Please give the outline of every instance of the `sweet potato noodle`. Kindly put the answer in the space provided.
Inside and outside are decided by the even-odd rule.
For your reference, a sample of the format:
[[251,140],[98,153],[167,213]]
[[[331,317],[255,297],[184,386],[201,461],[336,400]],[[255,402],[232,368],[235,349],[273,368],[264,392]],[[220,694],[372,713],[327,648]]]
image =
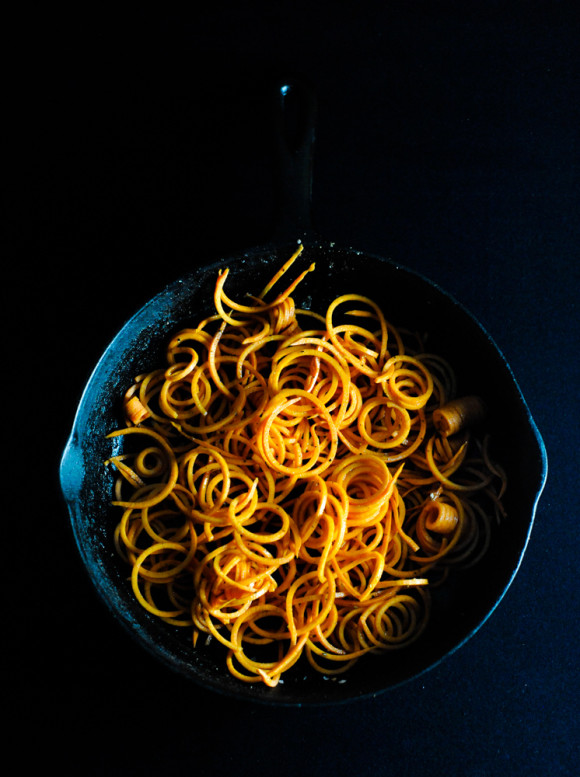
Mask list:
[[455,397],[455,375],[445,360],[423,351],[420,338],[393,327],[376,302],[352,292],[336,298],[322,314],[296,308],[291,296],[313,264],[276,296],[272,291],[302,252],[302,244],[259,294],[240,303],[225,293],[228,270],[219,273],[215,287],[215,314],[177,333],[166,346],[166,364],[137,378],[124,397],[125,426],[109,436],[124,438],[108,462],[117,472],[113,503],[122,511],[115,533],[116,551],[130,565],[133,594],[144,608],[171,625],[191,628],[195,648],[202,633],[222,643],[228,671],[241,680],[274,686],[301,657],[325,676],[344,672],[363,655],[401,648],[419,638],[430,616],[431,588],[442,584],[452,567],[474,565],[488,549],[492,524],[503,517],[504,472],[489,458],[487,440],[479,431],[486,409],[478,397]]

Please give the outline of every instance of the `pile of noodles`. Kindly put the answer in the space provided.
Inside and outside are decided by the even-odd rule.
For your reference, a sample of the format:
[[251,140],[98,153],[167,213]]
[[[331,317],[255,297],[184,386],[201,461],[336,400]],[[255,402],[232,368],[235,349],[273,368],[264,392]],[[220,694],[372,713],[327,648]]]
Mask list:
[[356,294],[340,295],[321,314],[295,308],[292,295],[312,265],[279,294],[272,292],[302,251],[302,245],[258,295],[239,303],[225,293],[228,269],[218,274],[214,293],[215,314],[177,333],[167,345],[165,365],[137,377],[124,399],[125,425],[109,436],[124,436],[122,451],[108,460],[117,470],[114,503],[121,511],[115,534],[116,551],[130,565],[132,590],[143,607],[169,624],[190,628],[195,647],[200,634],[210,635],[225,647],[224,659],[230,672],[241,680],[275,686],[301,656],[325,676],[344,672],[363,655],[404,647],[421,636],[430,615],[430,588],[441,584],[452,567],[472,565],[488,550],[492,523],[501,518],[505,475],[489,458],[486,439],[475,436],[486,410],[478,397],[455,397],[455,377],[451,366],[433,354],[423,353],[420,342],[395,328],[374,301]]

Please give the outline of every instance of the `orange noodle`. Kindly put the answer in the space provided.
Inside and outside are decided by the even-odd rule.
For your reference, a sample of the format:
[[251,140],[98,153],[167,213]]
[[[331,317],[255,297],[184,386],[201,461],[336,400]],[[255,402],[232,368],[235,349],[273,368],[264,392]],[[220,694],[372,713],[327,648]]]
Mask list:
[[273,293],[304,248],[301,244],[260,293],[241,304],[225,293],[228,269],[218,274],[214,296],[215,314],[176,333],[167,345],[165,365],[137,377],[124,398],[125,425],[109,435],[124,438],[121,452],[107,460],[117,470],[113,503],[121,512],[114,538],[116,550],[130,568],[130,584],[141,607],[171,625],[191,629],[194,650],[202,633],[222,644],[226,668],[242,682],[260,682],[273,687],[300,659],[325,676],[344,672],[363,656],[402,648],[420,637],[431,615],[431,589],[445,580],[451,568],[474,565],[488,549],[493,521],[501,520],[505,474],[489,455],[489,440],[478,435],[487,410],[479,397],[456,397],[454,369],[443,358],[426,352],[387,320],[377,302],[353,293],[341,295],[319,314],[296,308],[292,296],[313,264],[278,293]]

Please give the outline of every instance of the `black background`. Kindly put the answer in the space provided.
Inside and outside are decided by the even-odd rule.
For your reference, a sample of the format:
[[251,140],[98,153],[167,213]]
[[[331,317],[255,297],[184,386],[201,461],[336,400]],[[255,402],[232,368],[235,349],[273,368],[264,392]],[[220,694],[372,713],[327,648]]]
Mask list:
[[[577,775],[578,641],[577,523],[580,204],[580,63],[575,3],[223,3],[187,15],[137,11],[132,15],[103,11],[22,17],[5,25],[3,88],[8,227],[3,293],[5,360],[4,377],[7,462],[4,469],[3,598],[9,656],[3,671],[17,682],[5,705],[10,718],[6,752],[16,751],[20,771],[33,762],[67,775],[257,774],[453,775]],[[550,472],[522,568],[498,609],[472,640],[431,672],[386,695],[336,708],[276,709],[224,698],[190,685],[152,661],[114,624],[95,596],[78,558],[58,484],[58,465],[83,387],[101,353],[124,322],[162,287],[195,265],[261,244],[271,237],[274,195],[267,92],[274,78],[304,75],[317,90],[319,102],[313,196],[314,225],[324,237],[396,259],[439,283],[477,316],[506,354],[547,446]]]

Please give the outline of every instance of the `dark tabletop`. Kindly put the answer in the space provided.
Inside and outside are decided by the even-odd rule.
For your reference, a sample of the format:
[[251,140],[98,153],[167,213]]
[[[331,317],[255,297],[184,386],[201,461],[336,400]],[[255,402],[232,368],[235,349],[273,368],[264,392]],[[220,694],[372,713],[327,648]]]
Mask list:
[[[572,777],[578,773],[578,531],[580,208],[580,61],[574,3],[222,3],[188,17],[154,11],[120,19],[115,12],[22,18],[11,32],[4,98],[15,104],[3,118],[14,136],[5,150],[18,174],[8,208],[17,236],[6,257],[16,274],[3,291],[10,351],[4,408],[10,424],[11,478],[20,488],[5,508],[3,557],[17,562],[5,568],[6,629],[13,652],[4,670],[17,679],[17,693],[7,699],[15,734],[8,737],[23,766],[37,758],[61,774],[100,775],[255,774],[428,775]],[[81,392],[99,356],[123,323],[163,286],[194,266],[270,240],[274,198],[268,94],[272,81],[292,75],[306,77],[319,99],[312,212],[317,231],[329,239],[398,260],[444,287],[481,321],[507,357],[546,445],[550,470],[522,567],[499,607],[468,644],[425,675],[383,695],[338,707],[278,708],[231,700],[187,683],[154,661],[116,625],[98,600],[78,558],[58,484],[58,466]]]

